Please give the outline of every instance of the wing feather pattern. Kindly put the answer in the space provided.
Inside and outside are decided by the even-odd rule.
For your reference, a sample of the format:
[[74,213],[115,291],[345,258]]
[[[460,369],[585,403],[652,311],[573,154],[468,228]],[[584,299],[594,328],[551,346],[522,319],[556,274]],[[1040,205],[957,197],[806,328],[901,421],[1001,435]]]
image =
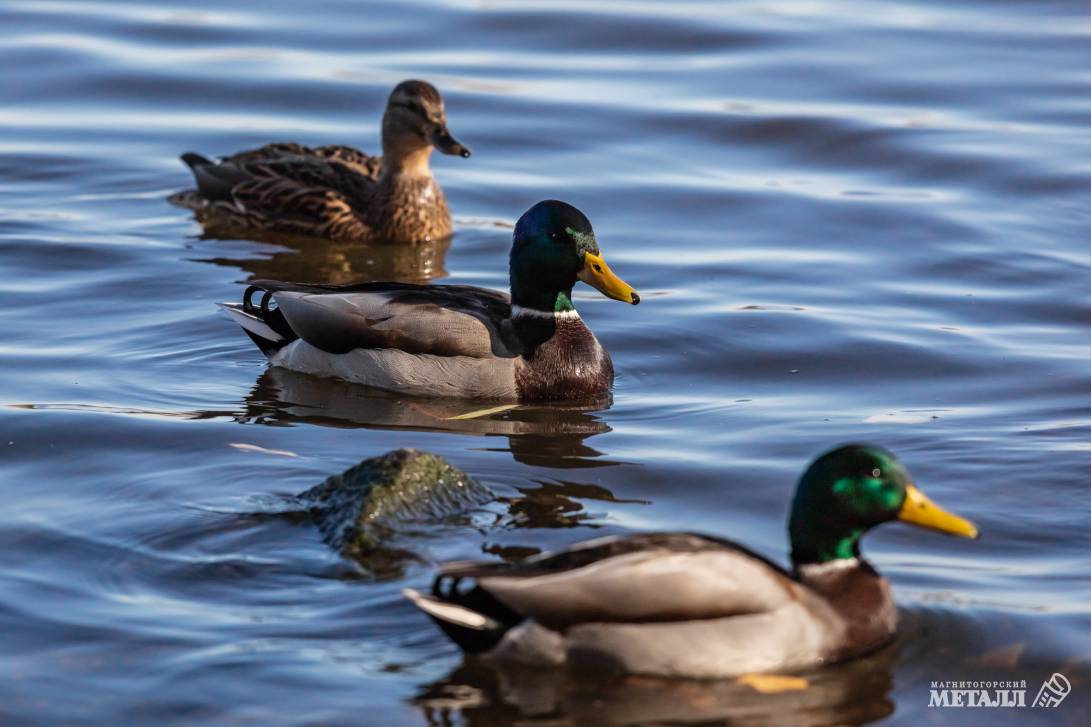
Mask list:
[[193,171],[199,195],[224,213],[259,221],[266,215],[274,215],[283,222],[280,227],[290,230],[295,217],[302,232],[311,234],[317,219],[320,232],[334,232],[334,228],[342,228],[356,236],[366,236],[367,230],[347,230],[352,225],[360,225],[353,217],[356,206],[365,206],[382,172],[382,160],[346,146],[333,145],[313,148],[293,143],[274,143],[213,161],[191,152],[182,157]]
[[300,285],[266,281],[253,281],[252,286],[269,292],[293,332],[309,344],[330,353],[340,354],[359,349],[396,349],[405,353],[448,357],[465,356],[476,358],[513,357],[518,355],[518,342],[512,334],[508,319],[510,304],[506,294],[469,286],[432,286],[392,283],[372,283],[347,286]]
[[787,572],[736,544],[687,534],[651,534],[593,541],[559,553],[530,559],[521,564],[450,564],[441,571],[440,580],[474,578],[478,587],[518,614],[529,617],[547,627],[561,630],[580,623],[605,622],[634,623],[709,619],[770,612],[798,600],[800,586]]

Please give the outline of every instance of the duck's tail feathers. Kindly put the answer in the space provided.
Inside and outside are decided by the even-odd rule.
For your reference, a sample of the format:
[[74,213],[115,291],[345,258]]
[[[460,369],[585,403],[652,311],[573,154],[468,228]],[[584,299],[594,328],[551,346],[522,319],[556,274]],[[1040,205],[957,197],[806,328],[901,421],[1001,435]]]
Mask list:
[[251,294],[259,289],[252,286],[246,290],[243,303],[218,303],[217,305],[239,324],[264,354],[270,357],[282,348],[298,338],[292,330],[279,309],[270,309],[268,305],[270,294],[266,293],[259,308],[251,303]]
[[442,600],[436,597],[422,594],[412,589],[403,589],[403,595],[432,619],[443,630],[446,635],[466,653],[475,654],[486,652],[495,646],[511,626],[484,614],[462,605]]
[[187,164],[193,174],[197,187],[196,194],[206,202],[224,201],[234,202],[233,191],[238,185],[251,180],[252,176],[245,168],[229,160],[215,161],[194,152],[187,152],[181,155],[182,161]]
[[202,155],[194,152],[186,152],[181,155],[181,159],[186,165],[195,170],[199,167],[203,166],[214,165],[213,161]]
[[207,206],[208,198],[201,190],[201,175],[198,170],[207,167],[215,167],[215,162],[195,152],[186,152],[181,155],[181,160],[192,170],[199,189],[185,190],[171,194],[167,198],[168,202],[177,206],[199,212]]

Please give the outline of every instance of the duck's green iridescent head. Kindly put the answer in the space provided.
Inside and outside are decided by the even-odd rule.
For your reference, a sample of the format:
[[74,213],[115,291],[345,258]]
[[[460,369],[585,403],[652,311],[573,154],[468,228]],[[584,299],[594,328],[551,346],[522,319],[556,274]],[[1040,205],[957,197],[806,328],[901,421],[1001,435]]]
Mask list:
[[977,538],[977,529],[971,522],[947,512],[933,503],[913,485],[905,468],[893,454],[881,448],[867,445],[847,445],[826,453],[813,462],[800,479],[793,503],[789,524],[793,563],[799,565],[859,557],[859,538],[869,529],[883,522],[899,520],[938,531],[970,538]]
[[516,224],[510,259],[510,275],[512,304],[527,309],[553,313],[574,310],[571,300],[571,291],[578,279],[594,287],[608,297],[635,305],[640,301],[639,295],[611,271],[602,257],[590,223],[581,211],[570,205],[556,200],[547,200],[538,203],[525,212]]

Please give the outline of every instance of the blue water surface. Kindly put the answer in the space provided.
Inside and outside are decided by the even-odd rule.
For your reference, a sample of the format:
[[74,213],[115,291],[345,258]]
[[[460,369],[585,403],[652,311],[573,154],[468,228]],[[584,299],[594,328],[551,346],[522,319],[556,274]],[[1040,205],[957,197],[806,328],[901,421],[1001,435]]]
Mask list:
[[[1091,722],[1088,462],[1091,449],[1088,280],[1091,269],[1091,14],[1085,2],[743,0],[738,2],[441,1],[265,3],[6,0],[0,3],[0,420],[0,722],[7,724],[586,724],[769,723],[1085,724]],[[980,541],[961,541],[893,524],[867,537],[864,551],[893,584],[903,617],[896,646],[863,661],[814,673],[807,691],[765,696],[735,684],[623,681],[592,687],[541,674],[491,671],[468,663],[399,592],[428,585],[433,561],[543,550],[612,531],[687,528],[737,539],[785,563],[784,520],[796,477],[813,456],[842,441],[872,441],[898,453],[927,494],[981,526]],[[578,288],[576,305],[611,353],[619,375],[609,407],[526,407],[467,420],[453,404],[403,400],[275,370],[213,303],[237,299],[250,276],[305,280],[429,279],[504,288],[512,223],[532,202],[555,196],[589,215],[610,265],[643,295],[637,309]],[[409,76],[430,79],[445,95],[451,129],[475,154],[433,161],[456,218],[454,241],[398,250],[307,242],[210,239],[167,195],[191,183],[178,153],[224,154],[280,139],[378,149],[379,118],[391,86]],[[476,476],[503,499],[471,522],[422,531],[415,546],[424,561],[382,580],[333,553],[306,519],[280,516],[295,494],[367,457],[404,445],[435,451]],[[927,707],[931,680],[1026,679],[1031,695],[1053,671],[1069,677],[1074,692],[1057,710],[944,710]]]

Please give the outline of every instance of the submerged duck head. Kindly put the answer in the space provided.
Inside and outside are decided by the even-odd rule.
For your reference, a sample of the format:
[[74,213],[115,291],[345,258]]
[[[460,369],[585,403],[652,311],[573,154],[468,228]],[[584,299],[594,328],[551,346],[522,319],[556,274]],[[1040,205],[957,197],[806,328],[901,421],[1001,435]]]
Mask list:
[[398,84],[391,92],[383,118],[382,134],[384,157],[397,159],[422,152],[427,153],[434,147],[444,154],[457,155],[465,158],[471,155],[470,149],[456,140],[448,130],[444,101],[433,84],[418,80],[407,80]]
[[898,520],[933,530],[975,539],[979,532],[971,522],[945,511],[930,500],[913,484],[904,466],[893,454],[879,447],[863,445],[847,445],[828,452],[814,461],[800,479],[793,503],[789,524],[793,563],[797,566],[859,557],[859,539],[868,530],[881,523]]
[[551,313],[572,311],[571,291],[577,281],[584,281],[608,297],[635,305],[641,301],[636,291],[613,273],[603,258],[590,223],[584,214],[570,204],[554,200],[546,200],[536,204],[523,214],[516,224],[510,258],[510,272],[512,304],[521,308]]

